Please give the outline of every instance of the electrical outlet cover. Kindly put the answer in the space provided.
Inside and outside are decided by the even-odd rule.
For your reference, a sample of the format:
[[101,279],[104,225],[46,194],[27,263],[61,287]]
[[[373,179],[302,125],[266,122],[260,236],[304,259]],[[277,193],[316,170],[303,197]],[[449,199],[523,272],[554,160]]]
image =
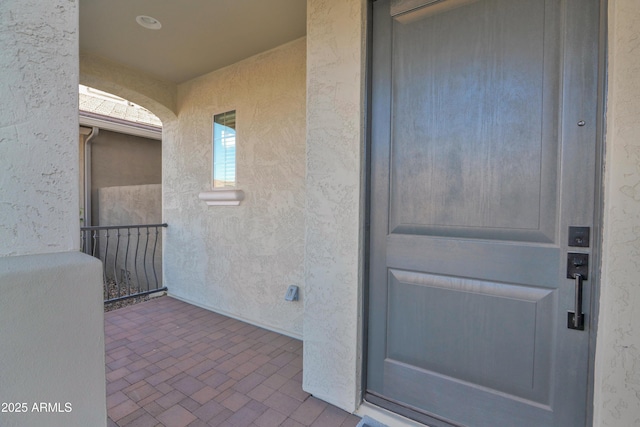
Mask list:
[[292,285],[287,289],[287,291],[285,295],[285,300],[288,301],[297,301],[298,299],[298,286]]

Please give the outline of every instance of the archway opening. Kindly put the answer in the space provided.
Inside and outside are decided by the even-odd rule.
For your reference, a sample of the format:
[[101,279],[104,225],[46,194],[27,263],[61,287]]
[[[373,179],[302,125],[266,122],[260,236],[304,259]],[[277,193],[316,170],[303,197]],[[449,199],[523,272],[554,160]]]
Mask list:
[[79,85],[79,125],[80,217],[83,251],[103,260],[103,273],[105,309],[109,310],[137,300],[146,299],[150,291],[163,291],[161,262],[162,254],[162,121],[149,110],[135,103],[111,93],[87,86]]

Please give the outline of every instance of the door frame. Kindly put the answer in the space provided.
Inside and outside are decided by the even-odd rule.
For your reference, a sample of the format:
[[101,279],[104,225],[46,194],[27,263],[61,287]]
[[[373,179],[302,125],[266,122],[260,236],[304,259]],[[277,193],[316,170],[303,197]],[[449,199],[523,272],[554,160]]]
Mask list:
[[[604,207],[604,167],[605,151],[607,80],[607,44],[608,0],[593,0],[599,3],[597,83],[597,106],[596,141],[593,226],[591,255],[593,264],[592,283],[589,323],[589,334],[586,419],[588,425],[592,425],[594,413],[593,407],[594,397],[595,356],[599,318],[602,257],[602,242]],[[395,402],[386,402],[382,399],[366,398],[367,380],[369,293],[369,281],[371,196],[371,137],[372,103],[373,3],[378,0],[367,0],[366,8],[364,98],[364,144],[363,148],[364,166],[362,172],[363,228],[363,248],[361,252],[362,278],[362,308],[360,312],[362,316],[361,347],[362,351],[359,388],[361,404],[365,402],[410,419],[420,422],[416,415],[423,420],[429,419],[434,427],[451,425],[447,423],[440,425],[438,420],[416,412],[407,407]]]

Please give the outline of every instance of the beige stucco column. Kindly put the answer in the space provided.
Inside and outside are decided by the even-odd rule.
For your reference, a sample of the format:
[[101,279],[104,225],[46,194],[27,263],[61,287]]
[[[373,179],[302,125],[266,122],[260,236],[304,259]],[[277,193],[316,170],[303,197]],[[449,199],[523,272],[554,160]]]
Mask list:
[[608,29],[608,84],[606,124],[605,187],[603,253],[600,310],[597,340],[595,375],[594,426],[631,426],[640,424],[640,2],[636,0],[609,0]]
[[101,263],[91,257],[78,252],[80,242],[78,157],[78,2],[65,0],[2,0],[0,7],[0,163],[0,327],[0,404],[0,425],[4,427],[59,426],[106,426],[105,368]]
[[361,265],[363,204],[362,199],[363,179],[365,38],[366,0],[308,0],[307,6],[307,145],[305,267],[304,336],[304,371],[303,388],[318,397],[351,412],[359,405],[359,391],[361,364]]

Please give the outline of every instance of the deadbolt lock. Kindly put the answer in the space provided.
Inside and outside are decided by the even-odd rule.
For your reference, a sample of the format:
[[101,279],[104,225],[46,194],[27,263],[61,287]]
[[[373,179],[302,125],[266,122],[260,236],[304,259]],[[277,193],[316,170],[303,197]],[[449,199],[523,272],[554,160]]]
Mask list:
[[590,227],[583,227],[569,226],[568,246],[573,247],[590,247]]
[[589,261],[589,255],[584,253],[571,253],[571,252],[567,254],[567,278],[571,279],[575,279],[576,274],[578,274],[582,277],[583,281],[588,279]]

